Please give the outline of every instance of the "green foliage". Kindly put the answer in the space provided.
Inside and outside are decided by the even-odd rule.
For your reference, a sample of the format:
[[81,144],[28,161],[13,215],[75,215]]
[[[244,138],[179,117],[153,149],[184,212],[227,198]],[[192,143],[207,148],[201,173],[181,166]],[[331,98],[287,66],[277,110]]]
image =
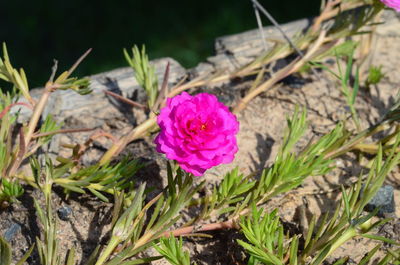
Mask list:
[[48,115],[47,115],[39,131],[40,134],[44,134],[49,133],[51,134],[47,136],[40,137],[39,140],[40,145],[46,144],[47,143],[51,140],[52,136],[51,132],[57,131],[57,130],[61,129],[61,125],[57,124],[52,115],[50,114]]
[[325,71],[326,70],[330,71],[330,69],[326,67],[324,67],[320,64],[316,63],[314,63],[323,59],[323,58],[330,57],[342,57],[347,56],[345,57],[353,56],[354,52],[359,43],[353,40],[347,40],[342,43],[338,45],[332,47],[326,51],[322,53],[315,58],[314,57],[314,62],[309,62],[312,64],[310,65],[315,65],[319,67],[323,67]]
[[287,122],[287,126],[285,129],[283,139],[283,143],[280,149],[278,157],[287,157],[294,146],[304,134],[307,128],[306,111],[304,108],[300,114],[299,109],[296,105],[296,108],[294,112],[293,117],[286,117]]
[[0,237],[0,263],[4,265],[10,265],[11,263],[11,248],[7,241],[1,236]]
[[368,87],[371,85],[375,85],[379,83],[385,76],[385,75],[382,71],[382,65],[378,66],[371,66],[369,69],[368,76],[366,82],[366,86]]
[[190,258],[189,253],[188,251],[184,251],[183,248],[182,237],[179,238],[179,240],[177,239],[172,235],[171,236],[167,238],[163,237],[159,239],[159,245],[153,244],[153,247],[165,258],[173,265],[190,265]]
[[155,76],[155,71],[154,66],[150,65],[148,57],[146,53],[145,46],[143,46],[141,51],[141,53],[136,45],[132,49],[132,56],[129,55],[128,50],[124,49],[125,58],[129,64],[133,69],[135,73],[135,77],[139,85],[143,87],[147,95],[148,101],[148,106],[150,109],[155,105],[158,94],[158,80],[156,74]]
[[359,34],[364,34],[369,32],[361,32],[360,30],[374,18],[383,8],[383,4],[377,4],[371,5],[365,4],[365,1],[361,0],[349,0],[351,1],[360,3],[364,4],[357,8],[340,12],[334,19],[334,23],[330,29],[328,33],[331,37],[335,38],[339,38],[352,35]]
[[[153,242],[175,223],[180,217],[180,211],[189,203],[193,196],[205,183],[201,183],[193,188],[193,179],[191,175],[186,173],[179,169],[175,173],[168,164],[168,185],[165,190],[145,205],[144,204],[145,195],[144,185],[140,186],[132,202],[126,210],[120,215],[123,203],[116,203],[113,220],[116,220],[109,243],[98,259],[95,265],[100,265],[107,261],[110,255],[117,245],[121,244],[123,246],[118,255],[112,258],[106,263],[107,265],[128,264],[137,264],[127,260],[147,248],[152,246]],[[147,213],[153,205],[152,213],[147,222]],[[117,201],[122,201],[121,197],[117,197]]]
[[60,83],[62,85],[57,89],[64,90],[70,89],[81,95],[86,95],[91,93],[92,91],[90,87],[89,88],[90,83],[90,79],[86,78],[81,78],[81,79],[74,77],[72,78],[68,78],[64,80],[64,81]]
[[400,153],[395,154],[394,151],[399,144],[400,134],[392,152],[385,162],[382,161],[382,148],[379,152],[375,159],[362,191],[362,177],[358,181],[347,193],[344,189],[342,199],[332,216],[325,215],[320,222],[318,230],[314,231],[316,221],[315,216],[311,222],[306,239],[304,252],[303,250],[301,254],[301,260],[304,262],[307,256],[314,256],[312,264],[321,264],[334,250],[347,241],[357,236],[375,239],[392,244],[399,244],[391,240],[382,237],[369,234],[374,228],[383,224],[389,221],[389,219],[383,219],[371,224],[371,219],[376,213],[378,209],[376,211],[366,215],[361,214],[365,206],[376,193],[383,183],[386,176],[394,166],[398,164],[400,157]]
[[[34,205],[38,219],[42,225],[43,229],[42,238],[36,238],[37,250],[39,255],[40,261],[42,265],[58,265],[65,264],[60,255],[59,250],[59,241],[57,238],[57,231],[58,231],[56,219],[53,214],[52,205],[52,185],[55,184],[53,180],[57,177],[56,175],[62,172],[55,170],[52,161],[46,157],[44,166],[41,165],[37,159],[32,158],[30,161],[31,166],[34,177],[34,182],[36,186],[43,194],[45,198],[45,207],[43,208],[35,198],[34,201]],[[68,264],[72,264],[70,260],[73,260],[74,250],[71,250],[67,256]],[[34,246],[32,246],[30,250],[24,256],[25,260],[28,258]]]
[[[11,260],[12,250],[9,243],[1,236],[0,237],[0,264],[3,265],[11,265]],[[35,245],[33,244],[28,250],[15,265],[23,265],[30,256],[33,250]]]
[[1,115],[0,120],[0,171],[2,176],[6,175],[6,171],[9,164],[11,160],[10,151],[11,153],[11,137],[12,129],[15,125],[16,120],[18,116],[11,114],[9,110],[12,105],[16,103],[17,95],[16,91],[14,89],[13,91],[4,93],[0,90],[0,111]]
[[32,99],[29,93],[29,87],[25,72],[22,68],[18,71],[14,68],[11,64],[6,45],[7,44],[3,43],[2,52],[3,50],[3,59],[0,58],[0,79],[3,79],[4,81],[12,83],[16,89],[18,89],[24,96],[24,97],[30,101],[32,101]]
[[[83,153],[81,145],[69,146],[72,150],[71,158],[58,157],[56,162],[47,157],[41,163],[34,155],[40,146],[50,141],[52,135],[61,129],[49,114],[38,131],[37,126],[48,98],[53,91],[71,89],[83,95],[90,93],[89,80],[69,77],[86,54],[82,56],[72,68],[55,78],[56,65],[40,99],[36,102],[30,98],[28,83],[23,69],[17,71],[12,67],[5,45],[3,45],[3,57],[0,61],[0,78],[12,84],[15,89],[9,94],[1,94],[0,101],[1,120],[0,137],[0,169],[1,173],[0,200],[15,201],[23,192],[22,186],[14,179],[19,178],[41,190],[45,198],[45,207],[35,200],[36,213],[43,228],[42,235],[36,239],[38,254],[43,265],[73,265],[75,261],[75,250],[71,249],[64,261],[60,251],[57,236],[57,221],[52,210],[52,188],[54,184],[63,187],[67,195],[72,192],[83,193],[88,191],[103,201],[110,202],[106,194],[115,195],[109,243],[102,249],[96,248],[86,265],[116,265],[141,264],[162,258],[161,256],[147,257],[137,257],[141,252],[153,246],[158,251],[172,264],[186,265],[190,264],[189,252],[183,250],[182,237],[178,240],[172,237],[186,231],[193,233],[201,232],[193,224],[202,226],[204,221],[213,218],[227,220],[220,223],[230,228],[239,228],[247,239],[237,241],[249,255],[248,264],[322,264],[333,251],[349,240],[359,236],[395,246],[399,243],[373,233],[375,228],[389,221],[385,219],[373,222],[372,218],[377,211],[367,214],[363,212],[364,207],[376,193],[390,171],[399,163],[400,155],[397,151],[400,141],[398,130],[378,142],[377,153],[367,177],[360,177],[357,183],[349,189],[342,188],[342,198],[334,213],[328,213],[319,220],[315,215],[310,223],[304,241],[304,246],[299,247],[299,236],[286,234],[276,209],[267,214],[261,207],[273,197],[295,189],[308,177],[327,174],[332,168],[335,157],[348,151],[380,130],[389,128],[394,121],[400,120],[400,99],[377,124],[363,131],[355,108],[356,98],[360,84],[358,68],[354,71],[353,54],[358,43],[348,40],[335,47],[334,38],[364,33],[359,30],[373,18],[382,7],[379,3],[372,6],[362,5],[355,9],[340,12],[333,24],[325,23],[329,30],[325,48],[321,44],[314,60],[335,55],[338,62],[338,73],[330,72],[340,80],[342,93],[350,109],[357,131],[353,136],[346,130],[344,122],[339,122],[333,130],[316,141],[312,140],[301,151],[297,148],[308,127],[306,111],[296,107],[293,116],[287,118],[287,127],[283,135],[283,142],[272,164],[261,172],[243,176],[237,168],[226,174],[220,184],[213,187],[209,195],[203,199],[199,214],[175,231],[169,230],[182,219],[182,213],[199,202],[193,199],[205,182],[197,184],[190,175],[178,168],[174,170],[169,163],[167,169],[168,184],[156,197],[148,198],[151,188],[144,183],[138,185],[130,179],[142,166],[138,161],[125,158],[114,164],[109,163],[84,166],[79,161]],[[156,109],[160,103],[157,77],[143,46],[141,51],[134,45],[131,56],[125,49],[124,54],[129,64],[134,70],[137,81],[146,91],[149,109]],[[16,104],[19,93],[29,101],[25,105],[34,109],[29,125],[23,125],[16,139],[12,139],[11,132],[16,122],[17,114],[11,114],[9,109]],[[292,48],[285,44],[276,46],[250,64],[252,73],[256,69],[255,64],[261,66],[290,54]],[[307,48],[318,38],[319,30],[298,36],[295,41],[297,46]],[[10,264],[11,248],[0,236],[0,261],[6,265]],[[387,264],[399,259],[399,248],[392,248],[378,264]],[[380,68],[371,68],[366,84],[376,84],[383,76]],[[30,158],[32,176],[25,176],[17,172],[24,158]],[[360,264],[367,264],[379,249],[379,245],[361,260]],[[346,0],[342,3],[366,4],[360,0]],[[258,73],[256,83],[261,82],[265,69]],[[348,257],[338,259],[335,264],[344,264]],[[343,70],[340,61],[343,57],[347,63]],[[326,70],[331,70],[317,63],[312,63]],[[30,255],[32,247],[19,264]]]
[[44,233],[43,239],[36,238],[37,247],[40,259],[41,265],[59,265],[64,264],[59,253],[59,241],[57,238],[57,230],[56,219],[52,216],[51,209],[51,201],[46,204],[48,210],[43,211],[37,200],[34,201],[35,208],[41,224],[43,225],[43,229]]
[[[47,159],[46,162],[45,171],[40,174],[36,174],[35,180],[38,186],[45,196],[45,209],[41,209],[43,208],[35,198],[34,204],[38,218],[43,227],[43,238],[36,238],[37,248],[41,264],[44,265],[58,265],[65,264],[59,252],[59,241],[57,238],[58,225],[52,209],[52,186],[55,172],[52,165],[51,160]],[[75,250],[72,248],[67,256],[67,265],[73,264]],[[36,162],[38,161],[31,161],[31,164]]]
[[306,111],[299,112],[297,107],[292,117],[287,119],[288,126],[284,134],[283,143],[276,157],[273,165],[263,170],[259,180],[254,180],[252,175],[246,177],[242,174],[240,174],[237,168],[225,175],[221,183],[213,189],[211,195],[205,198],[203,211],[196,219],[206,219],[215,214],[219,216],[227,213],[230,217],[239,215],[251,208],[251,203],[262,204],[274,196],[288,191],[302,184],[303,180],[309,176],[325,174],[331,170],[330,164],[334,161],[325,157],[331,151],[341,145],[348,136],[345,132],[342,124],[337,125],[335,129],[314,143],[310,143],[303,151],[296,155],[293,149],[305,132],[307,128]]
[[263,171],[259,180],[253,192],[251,201],[262,203],[274,196],[293,189],[301,184],[305,178],[315,175],[321,175],[325,174],[331,170],[330,164],[333,163],[331,159],[325,157],[332,149],[343,141],[342,139],[345,135],[343,125],[339,123],[330,133],[322,137],[314,143],[310,143],[302,152],[297,155],[291,150],[306,130],[305,110],[301,114],[296,110],[293,117],[288,120],[288,128],[284,135],[284,140],[282,145],[273,165]]
[[400,248],[395,249],[397,250],[390,250],[389,248],[387,255],[382,259],[378,265],[383,265],[390,264],[399,265],[400,263]]
[[2,180],[1,178],[0,201],[16,202],[18,197],[20,197],[24,192],[24,190],[21,185],[20,185],[18,180],[10,181],[9,181],[4,178]]
[[[237,241],[247,252],[250,256],[248,264],[304,264],[319,265],[336,249],[347,241],[357,236],[373,239],[394,245],[400,245],[398,242],[369,233],[376,228],[391,220],[389,219],[379,220],[373,223],[371,219],[376,213],[378,209],[364,216],[363,211],[365,206],[376,193],[387,175],[399,161],[400,153],[394,152],[400,141],[400,134],[387,160],[383,163],[382,148],[376,157],[362,190],[362,178],[348,191],[343,190],[341,203],[337,206],[336,210],[331,216],[325,215],[317,226],[316,222],[317,218],[314,216],[310,223],[306,237],[303,250],[298,251],[298,236],[290,237],[284,235],[283,227],[279,220],[276,210],[268,214],[263,214],[263,209],[257,209],[256,205],[252,203],[252,212],[246,217],[240,217],[240,227],[248,242],[241,240]],[[387,264],[399,255],[392,251],[381,261],[381,264]],[[367,264],[379,248],[378,246],[363,258],[360,264]],[[334,264],[343,264],[347,258],[342,258]],[[309,257],[313,257],[310,263]]]
[[251,216],[245,218],[241,218],[240,225],[242,231],[249,243],[242,240],[237,240],[238,243],[248,252],[250,256],[248,264],[254,264],[281,265],[286,264],[285,258],[289,257],[289,264],[297,264],[297,258],[298,240],[297,235],[288,241],[288,237],[284,235],[284,229],[280,221],[276,210],[267,215],[267,213],[263,214],[264,210],[262,209],[258,209],[253,203]]
[[215,187],[210,196],[207,196],[204,202],[204,209],[202,213],[197,218],[206,219],[213,215],[214,212],[217,212],[218,216],[224,214],[228,214],[238,210],[235,205],[239,202],[247,201],[249,199],[246,199],[248,192],[253,188],[256,183],[253,181],[249,181],[249,178],[244,176],[243,174],[239,174],[238,168],[235,169],[227,173],[220,184],[216,187]]
[[[341,87],[341,91],[345,98],[348,106],[350,110],[354,124],[359,132],[361,128],[360,122],[355,106],[356,97],[360,88],[359,71],[358,66],[354,75],[354,81],[355,82],[351,83],[352,74],[353,70],[353,60],[355,48],[357,47],[357,43],[352,41],[347,41],[340,46],[330,49],[325,55],[329,55],[330,53],[334,53],[336,58],[338,73],[336,73],[323,64],[316,62],[310,62],[310,65],[318,67],[324,69],[330,73],[340,81]],[[346,68],[342,69],[340,58],[347,58]],[[320,55],[319,58],[323,58]]]
[[[284,135],[284,140],[273,165],[264,170],[259,181],[243,181],[249,179],[238,176],[236,171],[229,172],[218,188],[215,188],[210,200],[205,202],[205,206],[216,205],[217,198],[225,199],[217,194],[226,194],[220,190],[230,190],[225,187],[234,187],[226,183],[246,183],[244,194],[240,193],[240,200],[232,200],[226,211],[217,213],[234,212],[229,216],[242,216],[240,224],[242,230],[249,242],[238,241],[250,255],[249,264],[284,264],[288,262],[292,264],[304,264],[308,257],[313,257],[312,264],[320,264],[338,247],[347,241],[357,236],[378,240],[391,244],[398,244],[393,241],[370,233],[374,228],[386,223],[388,219],[380,220],[371,224],[371,219],[377,211],[363,216],[363,208],[375,194],[393,167],[399,163],[400,154],[395,151],[400,141],[400,134],[398,134],[385,162],[383,162],[383,152],[381,147],[365,181],[361,178],[349,192],[343,191],[342,201],[327,223],[328,215],[324,217],[319,225],[319,229],[315,230],[317,218],[313,216],[305,241],[305,249],[298,251],[298,237],[284,237],[279,219],[275,212],[262,216],[262,210],[258,210],[256,206],[279,194],[290,190],[300,185],[305,178],[312,175],[322,175],[329,171],[332,160],[328,158],[333,150],[342,147],[349,135],[344,129],[342,124],[338,124],[335,129],[315,142],[309,144],[299,155],[294,155],[292,150],[305,131],[307,122],[305,112],[299,113],[297,109],[292,118],[288,118],[288,128]],[[343,263],[346,259],[337,260],[337,264]],[[387,260],[391,260],[396,255],[389,255]],[[362,183],[365,183],[362,194],[361,191]],[[370,259],[364,257],[364,261]]]
[[350,89],[350,80],[352,72],[353,64],[354,48],[347,56],[347,62],[345,71],[343,71],[339,61],[339,56],[336,56],[337,60],[338,72],[338,76],[341,82],[342,88],[342,92],[346,99],[348,105],[350,109],[354,122],[356,126],[357,130],[360,130],[360,121],[356,110],[354,106],[356,97],[358,93],[359,87],[359,70],[358,66],[354,77],[354,83]]
[[[17,71],[11,64],[7,49],[5,44],[3,44],[3,59],[0,59],[0,78],[14,86],[11,92],[4,93],[0,91],[0,113],[1,119],[0,126],[0,172],[2,180],[0,187],[0,203],[5,200],[12,201],[18,196],[22,194],[23,190],[14,179],[23,161],[31,156],[44,144],[50,141],[51,137],[61,127],[53,121],[51,115],[47,116],[36,136],[35,131],[46,103],[51,93],[58,89],[72,89],[83,95],[90,92],[88,79],[79,79],[70,76],[79,63],[89,52],[85,53],[70,70],[63,73],[53,82],[57,64],[53,68],[53,73],[46,85],[41,98],[37,101],[32,99],[29,90],[27,79],[23,69]],[[16,105],[21,105],[31,108],[33,112],[31,116],[28,124],[23,124],[19,131],[17,139],[13,139],[12,131],[17,126],[16,122],[17,114],[10,114],[10,109]],[[19,94],[22,94],[28,102],[17,101]],[[34,182],[32,178],[28,178],[28,182],[32,183]]]
[[31,255],[32,251],[34,250],[35,244],[32,244],[32,245],[28,250],[15,265],[24,265],[27,260]]
[[[62,161],[59,165],[54,166],[51,160],[47,159],[46,166],[46,171],[51,172],[51,174],[47,174],[52,177],[52,181],[64,188],[67,193],[72,192],[85,193],[85,188],[94,195],[107,203],[109,200],[103,193],[109,193],[120,192],[126,189],[132,189],[134,183],[131,178],[143,165],[136,160],[132,160],[126,157],[114,165],[95,165],[83,168],[73,173],[71,172],[74,166],[74,161],[67,159],[62,159]],[[37,159],[33,158],[30,161],[31,168],[35,181],[40,178],[42,171],[41,166]]]

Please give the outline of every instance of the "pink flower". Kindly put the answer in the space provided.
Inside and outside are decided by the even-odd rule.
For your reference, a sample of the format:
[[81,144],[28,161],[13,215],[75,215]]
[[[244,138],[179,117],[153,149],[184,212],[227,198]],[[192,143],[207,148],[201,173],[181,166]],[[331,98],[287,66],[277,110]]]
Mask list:
[[219,102],[215,95],[204,93],[192,96],[185,92],[172,98],[168,98],[165,107],[161,109],[157,122],[160,127],[160,132],[155,140],[156,148],[158,152],[166,154],[166,158],[177,161],[181,168],[197,176],[203,175],[206,170],[222,163],[229,163],[234,159],[234,155],[238,150],[236,139],[236,135],[239,129],[239,124],[236,117],[232,114],[226,106]]
[[382,2],[387,6],[394,9],[398,12],[400,12],[400,0],[381,0],[381,2]]

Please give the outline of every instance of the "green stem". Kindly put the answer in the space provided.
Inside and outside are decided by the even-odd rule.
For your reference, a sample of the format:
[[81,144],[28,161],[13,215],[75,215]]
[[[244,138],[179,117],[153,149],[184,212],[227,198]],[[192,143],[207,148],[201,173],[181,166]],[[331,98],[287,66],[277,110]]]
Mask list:
[[334,251],[339,247],[344,244],[344,243],[357,235],[357,232],[355,228],[353,227],[351,227],[343,233],[332,245],[330,248],[330,249],[326,256],[327,257]]
[[349,105],[350,107],[351,114],[357,130],[357,132],[361,131],[361,128],[360,121],[358,117],[358,115],[353,105]]
[[385,129],[385,126],[381,124],[377,124],[377,125],[371,127],[361,132],[348,142],[338,149],[329,153],[324,157],[327,159],[332,159],[337,157],[353,149],[353,147],[360,143],[370,136],[371,136],[376,133]]
[[[104,189],[104,186],[98,183],[91,183],[86,186],[82,187],[85,188],[90,188],[99,191],[106,192],[110,194],[115,194],[116,191],[113,189]],[[17,174],[15,177],[24,181],[30,185],[35,188],[38,188],[33,177],[31,176],[26,176],[21,174]],[[79,180],[73,180],[66,178],[56,178],[58,179],[54,179],[54,183],[59,185],[61,184],[74,185],[75,182],[79,182]]]
[[109,243],[106,248],[102,253],[95,264],[96,265],[103,265],[118,245],[121,241],[120,237],[113,235]]

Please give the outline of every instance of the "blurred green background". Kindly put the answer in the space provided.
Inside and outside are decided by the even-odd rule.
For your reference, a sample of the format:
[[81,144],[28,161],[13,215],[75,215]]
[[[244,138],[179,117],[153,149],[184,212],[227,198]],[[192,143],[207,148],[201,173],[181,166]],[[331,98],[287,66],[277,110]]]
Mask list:
[[[122,48],[130,48],[134,44],[145,44],[150,58],[169,56],[174,58],[186,67],[192,67],[213,53],[214,39],[219,36],[237,33],[258,27],[250,0],[212,0],[194,1],[174,0],[158,1],[142,0],[120,1],[98,0],[39,0],[35,1],[17,0],[10,1],[2,0],[0,6],[0,41],[7,43],[11,59],[15,67],[23,67],[26,71],[32,87],[43,85],[50,74],[53,57],[59,61],[59,70],[67,69],[87,48],[93,48],[92,52],[79,68],[78,75],[88,75],[127,65],[123,57]],[[258,0],[281,23],[318,14],[320,0],[286,0],[276,1]],[[267,20],[263,19],[264,26],[269,24]]]

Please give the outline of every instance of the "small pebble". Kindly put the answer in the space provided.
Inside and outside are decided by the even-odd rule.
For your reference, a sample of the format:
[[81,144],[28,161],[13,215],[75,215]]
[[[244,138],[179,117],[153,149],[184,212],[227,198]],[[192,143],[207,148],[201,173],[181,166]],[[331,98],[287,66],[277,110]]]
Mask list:
[[306,79],[298,77],[298,76],[293,75],[289,75],[289,76],[285,78],[282,80],[284,84],[288,86],[293,89],[299,89],[306,85],[307,81]]
[[233,94],[225,93],[223,93],[218,95],[218,100],[228,106],[232,105],[235,100],[235,98]]
[[64,207],[60,207],[57,211],[58,216],[61,220],[66,221],[68,221],[70,217],[71,213],[72,215],[72,210],[71,208],[67,206],[62,206]]
[[5,231],[4,235],[4,239],[9,242],[11,242],[11,241],[17,233],[21,231],[21,227],[20,225],[16,223],[12,223],[10,227]]
[[377,208],[377,207],[381,207],[377,214],[378,216],[382,217],[386,214],[393,213],[395,212],[395,203],[394,196],[393,187],[389,185],[385,185],[380,188],[376,194],[366,206],[365,209],[370,212]]
[[336,63],[336,60],[329,58],[331,59],[327,59],[326,62],[325,60],[326,64],[332,65],[336,65],[337,61]]

